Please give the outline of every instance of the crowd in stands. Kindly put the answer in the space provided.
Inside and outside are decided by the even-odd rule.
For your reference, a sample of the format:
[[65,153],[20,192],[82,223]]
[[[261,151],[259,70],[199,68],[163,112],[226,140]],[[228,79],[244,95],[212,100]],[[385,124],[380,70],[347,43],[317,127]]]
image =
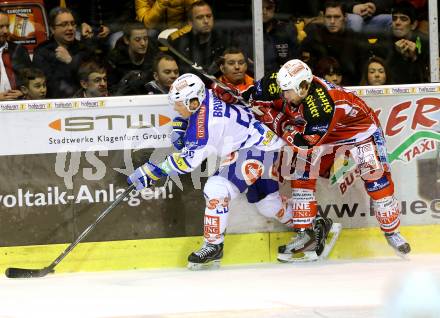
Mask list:
[[[166,94],[173,81],[181,74],[195,71],[159,41],[157,37],[163,30],[174,28],[167,40],[181,54],[227,84],[243,90],[253,83],[253,45],[251,1],[239,0],[227,1],[179,0],[104,0],[72,1],[46,0],[44,4],[50,33],[48,40],[41,43],[31,52],[10,40],[10,18],[5,10],[0,12],[0,100],[114,96],[144,94]],[[316,75],[336,84],[347,86],[422,83],[429,82],[429,48],[427,0],[318,1],[263,0],[262,12],[265,73],[277,71],[282,64],[293,58],[300,58],[310,66]]]

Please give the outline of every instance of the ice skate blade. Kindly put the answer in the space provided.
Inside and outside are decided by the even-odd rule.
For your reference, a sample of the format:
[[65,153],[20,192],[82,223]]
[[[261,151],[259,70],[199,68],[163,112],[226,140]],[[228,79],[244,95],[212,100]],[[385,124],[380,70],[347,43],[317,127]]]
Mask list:
[[317,261],[319,258],[315,251],[309,251],[305,252],[301,252],[293,254],[291,253],[278,253],[277,260],[282,263],[306,262],[310,262]]
[[[409,260],[410,258],[409,259],[409,254],[411,251],[411,250],[410,246],[408,246],[408,252],[402,252],[393,248],[394,252],[395,250],[396,255],[403,259],[404,260]],[[408,243],[407,244],[409,245]]]
[[330,253],[333,249],[339,236],[342,229],[342,225],[339,223],[333,223],[331,228],[328,234],[326,239],[326,243],[323,251],[319,257],[320,260],[326,259],[329,255]]
[[214,270],[220,268],[220,260],[214,260],[209,262],[203,263],[196,263],[188,262],[187,268],[190,270],[194,271],[205,270]]

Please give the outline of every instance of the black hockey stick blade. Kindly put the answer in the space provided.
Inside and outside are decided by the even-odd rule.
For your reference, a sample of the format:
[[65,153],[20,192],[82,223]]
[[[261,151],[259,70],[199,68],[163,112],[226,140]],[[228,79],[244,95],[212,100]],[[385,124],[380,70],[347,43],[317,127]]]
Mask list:
[[11,278],[36,278],[45,276],[49,273],[53,273],[55,271],[51,268],[46,267],[42,269],[28,269],[18,268],[10,267],[12,268],[7,268],[5,272],[6,277]]
[[11,278],[36,278],[45,276],[50,273],[54,273],[54,268],[84,239],[108,213],[124,199],[131,191],[135,189],[136,185],[132,183],[117,199],[100,214],[95,221],[91,224],[79,235],[77,239],[68,246],[50,265],[44,268],[40,269],[9,268],[6,269],[5,273],[6,277]]

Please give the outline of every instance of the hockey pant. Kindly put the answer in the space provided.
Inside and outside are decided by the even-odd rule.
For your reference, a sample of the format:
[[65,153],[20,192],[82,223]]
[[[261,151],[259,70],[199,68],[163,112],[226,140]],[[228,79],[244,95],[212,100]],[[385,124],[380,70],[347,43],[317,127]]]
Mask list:
[[398,202],[394,196],[394,184],[391,176],[390,167],[387,157],[384,137],[380,128],[373,135],[373,136],[362,142],[352,145],[343,145],[332,147],[330,151],[327,149],[322,151],[323,155],[313,165],[311,160],[305,163],[301,162],[297,159],[293,164],[302,164],[301,169],[295,169],[291,183],[293,204],[293,228],[307,228],[312,226],[312,223],[317,214],[317,204],[315,195],[316,189],[316,179],[317,175],[328,178],[330,174],[330,170],[336,160],[342,157],[346,159],[350,156],[353,158],[356,164],[357,171],[362,179],[367,193],[371,197],[375,215],[379,223],[381,230],[385,232],[393,232],[397,230],[400,224],[400,208]]
[[267,217],[276,219],[282,223],[287,224],[291,221],[291,213],[287,211],[287,202],[280,196],[278,181],[272,179],[272,172],[273,164],[277,156],[277,152],[266,152],[253,149],[251,150],[247,149],[238,151],[232,154],[227,160],[223,161],[219,169],[213,176],[209,177],[204,187],[204,194],[206,202],[204,221],[204,238],[206,242],[217,244],[222,243],[224,239],[224,234],[228,224],[229,210],[229,203],[233,200],[241,193],[247,191],[246,195],[249,203],[254,203],[259,213]]

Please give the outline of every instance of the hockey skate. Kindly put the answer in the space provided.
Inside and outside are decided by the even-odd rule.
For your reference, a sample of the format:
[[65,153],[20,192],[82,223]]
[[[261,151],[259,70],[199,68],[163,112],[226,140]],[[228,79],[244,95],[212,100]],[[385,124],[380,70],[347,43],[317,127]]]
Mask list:
[[193,270],[212,269],[219,268],[221,259],[223,256],[223,243],[217,244],[211,244],[205,242],[201,248],[197,251],[192,253],[188,256],[188,266],[187,264],[188,269]]
[[293,238],[291,242],[278,248],[278,261],[283,262],[305,262],[314,261],[327,258],[334,246],[342,228],[341,224],[335,223],[330,219],[324,218],[318,216],[315,221],[314,228],[297,232],[297,235]]
[[385,237],[389,245],[393,248],[397,255],[401,257],[405,257],[411,250],[411,248],[409,244],[403,237],[400,233],[401,232],[395,232],[391,233],[385,233]]

